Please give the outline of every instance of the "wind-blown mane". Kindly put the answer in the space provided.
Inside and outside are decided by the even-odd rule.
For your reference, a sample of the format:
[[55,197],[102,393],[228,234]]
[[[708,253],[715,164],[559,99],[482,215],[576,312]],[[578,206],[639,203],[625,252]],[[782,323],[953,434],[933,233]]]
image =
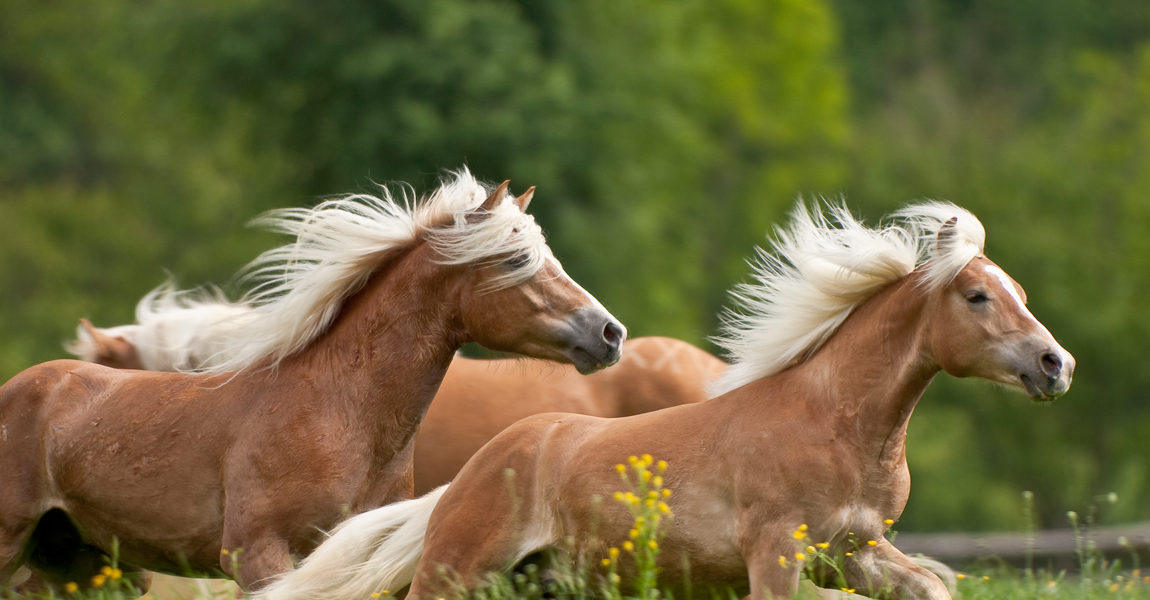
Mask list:
[[492,280],[490,290],[515,285],[533,276],[550,254],[539,226],[516,206],[509,194],[486,213],[474,213],[490,192],[464,168],[455,173],[427,198],[415,201],[406,188],[401,188],[398,200],[386,186],[378,196],[356,194],[327,200],[312,208],[289,208],[270,211],[252,223],[296,237],[294,241],[263,253],[244,268],[244,280],[255,284],[239,301],[230,304],[216,293],[179,292],[166,285],[153,291],[137,306],[137,320],[162,318],[174,312],[220,308],[221,315],[199,320],[213,326],[211,355],[173,367],[215,373],[239,370],[269,358],[271,366],[307,345],[330,326],[345,299],[362,287],[374,271],[398,251],[423,238],[436,249],[443,264],[484,263],[512,255],[524,257],[523,264]]
[[[809,357],[832,335],[852,311],[882,288],[921,267],[923,288],[932,289],[950,282],[971,259],[983,252],[985,233],[980,221],[966,210],[946,202],[927,202],[906,207],[894,214],[888,223],[872,230],[854,218],[843,204],[827,204],[824,210],[812,209],[802,202],[794,210],[789,228],[776,228],[770,251],[758,248],[752,266],[754,282],[736,286],[731,294],[737,309],[724,311],[720,333],[713,341],[724,350],[732,364],[711,389],[717,395],[781,371]],[[939,238],[940,229],[954,218],[953,233]]]
[[[122,339],[132,346],[143,369],[157,371],[193,371],[208,358],[227,350],[220,332],[252,318],[250,306],[229,301],[219,289],[215,288],[180,291],[169,281],[147,293],[137,304],[135,311],[136,323],[97,330],[104,336]],[[77,338],[64,347],[83,361],[97,362],[100,354],[100,345],[86,325],[82,323],[77,329]]]

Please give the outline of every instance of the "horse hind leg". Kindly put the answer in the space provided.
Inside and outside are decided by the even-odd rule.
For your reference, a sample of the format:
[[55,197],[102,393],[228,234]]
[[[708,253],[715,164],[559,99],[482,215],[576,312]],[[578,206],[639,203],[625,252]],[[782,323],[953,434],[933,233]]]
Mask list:
[[0,586],[6,586],[22,565],[26,562],[27,556],[25,549],[33,535],[34,530],[38,520],[36,514],[25,517],[0,509]]
[[507,572],[523,558],[551,546],[543,527],[533,515],[535,507],[530,505],[531,494],[517,488],[515,481],[509,481],[506,489],[466,489],[475,479],[454,481],[436,507],[433,522],[429,525],[423,553],[409,592],[410,598],[433,598],[447,596],[448,592],[483,587],[491,574]]

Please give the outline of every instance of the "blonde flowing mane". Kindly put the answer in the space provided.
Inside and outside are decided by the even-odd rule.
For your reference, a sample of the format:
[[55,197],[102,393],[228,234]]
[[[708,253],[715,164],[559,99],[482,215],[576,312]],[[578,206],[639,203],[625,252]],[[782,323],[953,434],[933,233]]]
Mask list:
[[[438,251],[442,264],[469,264],[500,260],[510,255],[521,257],[523,264],[489,281],[490,290],[513,286],[535,275],[550,255],[541,230],[532,217],[520,210],[509,193],[480,219],[473,212],[492,193],[465,169],[452,173],[430,197],[417,200],[402,186],[397,199],[391,189],[383,188],[380,196],[357,194],[327,200],[312,208],[289,208],[270,211],[252,223],[295,237],[295,241],[263,253],[244,268],[244,279],[254,285],[238,302],[230,303],[215,292],[178,291],[166,284],[148,294],[136,307],[139,324],[166,320],[176,323],[196,322],[212,329],[208,355],[174,364],[173,368],[214,373],[237,371],[269,358],[272,366],[306,346],[330,326],[345,299],[360,289],[379,266],[400,250],[422,238]],[[175,338],[160,340],[158,351],[182,342]]]
[[[779,372],[808,358],[829,338],[854,309],[884,287],[921,267],[921,285],[930,290],[949,283],[971,259],[983,253],[985,234],[982,224],[969,212],[950,203],[931,201],[905,207],[894,214],[885,225],[870,229],[854,218],[844,204],[826,204],[823,210],[801,202],[794,210],[788,228],[776,228],[770,250],[756,249],[756,259],[751,262],[754,282],[736,286],[731,293],[736,308],[723,313],[720,333],[713,341],[724,350],[731,365],[711,389],[718,395]],[[953,235],[938,237],[943,225],[953,220]]]

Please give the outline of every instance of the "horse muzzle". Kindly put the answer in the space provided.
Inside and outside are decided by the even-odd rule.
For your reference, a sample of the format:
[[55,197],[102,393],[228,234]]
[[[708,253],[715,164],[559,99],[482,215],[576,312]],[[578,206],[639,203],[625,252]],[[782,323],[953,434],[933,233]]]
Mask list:
[[1019,379],[1022,386],[1034,401],[1050,401],[1065,393],[1070,387],[1074,370],[1076,365],[1073,356],[1061,348],[1053,348],[1039,354],[1035,364],[1019,373]]
[[588,374],[616,363],[621,359],[622,346],[627,334],[626,328],[607,312],[598,308],[586,308],[576,313],[572,320],[572,335],[571,344],[564,354],[581,374]]

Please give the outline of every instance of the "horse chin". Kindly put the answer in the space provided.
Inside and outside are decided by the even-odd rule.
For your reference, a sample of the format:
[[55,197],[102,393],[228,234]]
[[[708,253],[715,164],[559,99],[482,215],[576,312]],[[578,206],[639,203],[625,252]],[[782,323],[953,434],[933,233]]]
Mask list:
[[1051,402],[1064,393],[1066,389],[1053,389],[1049,391],[1044,390],[1037,385],[1032,378],[1025,374],[1020,374],[1019,378],[1023,387],[1030,398],[1037,403],[1046,403]]
[[590,374],[614,364],[620,359],[618,355],[606,357],[602,359],[594,357],[591,353],[581,348],[576,347],[567,352],[567,357],[581,375],[586,375]]

